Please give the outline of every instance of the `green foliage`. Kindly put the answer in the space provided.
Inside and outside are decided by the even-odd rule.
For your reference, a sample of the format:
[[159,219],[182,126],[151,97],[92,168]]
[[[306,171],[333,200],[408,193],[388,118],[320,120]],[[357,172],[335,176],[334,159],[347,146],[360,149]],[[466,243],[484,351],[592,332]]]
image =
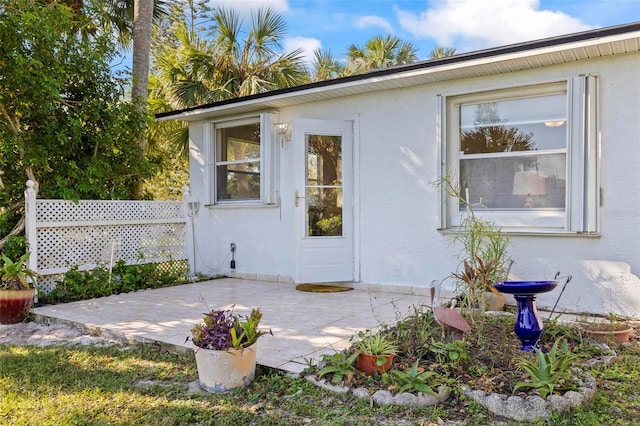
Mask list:
[[425,310],[422,306],[416,309],[416,307],[392,328],[388,331],[393,335],[393,339],[398,346],[399,353],[401,353],[408,357],[420,358],[429,353],[427,342],[431,341],[434,333],[438,332],[439,327],[434,318],[431,310]]
[[2,254],[0,258],[1,262],[0,269],[0,289],[12,290],[32,289],[38,274],[27,267],[27,263],[30,253],[25,253],[15,262],[4,254]]
[[272,334],[271,329],[267,332],[258,329],[258,327],[263,315],[259,309],[253,308],[249,316],[242,320],[240,318],[239,325],[242,332],[240,336],[236,337],[235,330],[232,330],[233,342],[231,347],[237,348],[248,347],[257,341],[259,337],[267,333]]
[[28,244],[24,236],[10,236],[5,243],[0,252],[7,257],[15,262],[19,259],[26,253],[28,248]]
[[478,306],[483,307],[485,300],[482,292],[491,291],[498,294],[492,284],[506,280],[508,276],[513,261],[508,254],[510,239],[508,235],[502,232],[501,228],[489,221],[475,215],[472,205],[462,195],[460,185],[454,181],[451,176],[446,176],[433,183],[436,187],[440,188],[447,196],[455,198],[466,211],[459,226],[450,236],[450,242],[461,247],[457,258],[460,262],[459,270],[452,274],[465,289],[467,294],[466,302],[472,307]]
[[39,196],[44,198],[91,199],[127,198],[129,185],[140,177],[150,176],[153,166],[147,161],[140,161],[136,142],[143,133],[148,119],[131,104],[122,100],[124,90],[112,76],[109,64],[115,52],[110,33],[92,30],[92,37],[78,37],[83,30],[95,24],[85,16],[75,15],[72,10],[56,2],[49,4],[27,0],[4,1],[0,13],[0,63],[2,67],[0,90],[0,167],[3,172],[4,189],[0,194],[0,206],[10,206],[22,200],[25,181],[33,178],[38,184]]
[[[577,356],[569,351],[567,341],[563,339],[558,339],[547,353],[537,348],[535,349],[536,361],[532,361],[529,357],[520,357],[517,364],[526,371],[530,378],[529,382],[518,382],[514,387],[514,393],[517,389],[524,388],[533,388],[538,390],[543,398],[557,390],[565,390],[572,389],[571,380],[571,374],[570,370]],[[561,350],[557,351],[560,343],[562,343]]]
[[428,383],[438,374],[432,371],[420,371],[419,364],[419,360],[416,360],[409,371],[393,370],[383,376],[383,382],[394,385],[398,387],[397,393],[408,392],[421,392],[433,395],[437,395]]
[[385,333],[383,332],[372,333],[370,330],[366,332],[359,332],[356,339],[353,344],[359,352],[373,355],[377,355],[381,357],[384,365],[384,355],[394,355],[398,352],[398,348],[394,341]]
[[335,384],[340,383],[344,380],[346,384],[350,383],[355,373],[356,373],[355,362],[360,352],[349,353],[351,352],[341,351],[343,352],[338,352],[332,355],[323,355],[323,361],[327,364],[318,373],[318,377],[321,378],[328,374],[332,374],[331,382]]
[[431,343],[429,346],[429,351],[434,354],[438,363],[442,365],[450,365],[455,368],[463,361],[468,359],[467,348],[467,343],[460,340],[448,341],[444,341],[432,339]]
[[128,265],[122,259],[114,264],[110,274],[109,269],[101,266],[92,270],[80,271],[77,266],[73,266],[69,271],[65,273],[61,280],[56,281],[56,287],[48,294],[39,296],[44,303],[62,303],[83,300],[146,289],[155,288],[186,281],[186,265],[182,269],[179,261],[168,262],[177,266],[173,268],[163,264],[147,263]]
[[356,71],[353,73],[361,73],[369,71],[373,69],[381,69],[396,65],[410,64],[417,60],[417,49],[412,43],[403,41],[396,36],[390,35],[384,36],[374,36],[367,40],[364,45],[360,46],[355,44],[350,45],[347,52],[348,62],[348,67]]

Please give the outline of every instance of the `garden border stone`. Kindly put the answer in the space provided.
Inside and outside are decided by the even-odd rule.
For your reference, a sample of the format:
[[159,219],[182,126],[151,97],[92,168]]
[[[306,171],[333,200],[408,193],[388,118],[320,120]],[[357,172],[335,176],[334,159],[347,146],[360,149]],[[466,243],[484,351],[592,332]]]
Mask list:
[[438,387],[438,391],[435,396],[421,392],[417,394],[405,392],[394,395],[390,392],[385,390],[378,390],[372,394],[365,388],[352,388],[348,386],[336,385],[327,382],[326,379],[319,379],[314,375],[308,375],[304,378],[318,387],[338,393],[351,394],[359,398],[369,398],[374,403],[380,405],[389,405],[412,406],[416,407],[423,406],[434,406],[444,402],[450,397],[450,389],[445,386]]

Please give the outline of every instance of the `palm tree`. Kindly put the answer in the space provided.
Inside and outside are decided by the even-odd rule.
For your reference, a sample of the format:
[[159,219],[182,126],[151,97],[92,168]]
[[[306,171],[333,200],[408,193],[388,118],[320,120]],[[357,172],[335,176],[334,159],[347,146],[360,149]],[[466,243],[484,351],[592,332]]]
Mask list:
[[452,56],[454,55],[456,51],[456,47],[440,46],[435,46],[431,51],[429,57],[431,59],[437,59]]
[[[132,79],[132,99],[137,108],[146,112],[147,108],[151,40],[154,4],[154,0],[134,0],[134,7],[133,32],[132,34],[133,44]],[[132,185],[130,189],[130,195],[132,199],[138,199],[142,198],[143,192],[143,183],[141,179],[137,179]],[[146,137],[143,133],[138,140],[138,146],[140,158],[144,158],[146,154]]]
[[347,56],[349,61],[348,66],[355,73],[362,73],[374,69],[386,68],[390,66],[414,63],[418,59],[417,50],[413,44],[409,42],[404,42],[396,36],[388,35],[386,36],[375,36],[371,38],[362,46],[352,44],[348,49]]
[[347,75],[348,71],[346,64],[341,60],[333,55],[329,50],[323,51],[317,48],[314,52],[314,59],[312,63],[312,73],[310,77],[312,81],[322,81],[342,77]]
[[[298,50],[288,53],[281,53],[286,27],[282,17],[270,9],[261,9],[252,15],[252,22],[246,37],[242,38],[242,22],[234,11],[219,8],[214,11],[212,19],[214,23],[208,34],[203,31],[195,31],[185,21],[184,12],[171,16],[168,23],[161,29],[162,37],[154,40],[153,57],[153,72],[151,83],[150,109],[155,112],[187,108],[192,106],[294,86],[308,82],[308,75],[303,65],[302,51]],[[174,153],[188,154],[188,132],[183,122],[172,121],[153,124],[149,142],[160,145],[162,140],[171,140]]]
[[215,101],[250,95],[301,84],[308,80],[300,49],[287,53],[281,53],[286,27],[282,17],[270,9],[261,9],[252,16],[252,23],[246,38],[242,39],[242,22],[234,11],[218,7],[213,16],[214,25],[210,30],[210,38],[204,38],[201,32],[193,32],[182,22],[175,23],[170,32],[173,39],[169,41],[165,38],[155,46],[153,56],[156,84],[153,88],[155,96],[163,98],[162,104],[170,109],[178,109]]
[[216,52],[216,68],[220,73],[220,82],[230,97],[243,96],[260,93],[275,89],[295,86],[304,82],[306,78],[306,71],[303,65],[301,48],[289,53],[280,53],[287,27],[284,18],[269,8],[262,8],[252,15],[252,24],[246,40],[240,40],[242,22],[235,11],[218,8],[214,16],[216,36],[214,42],[214,48]]

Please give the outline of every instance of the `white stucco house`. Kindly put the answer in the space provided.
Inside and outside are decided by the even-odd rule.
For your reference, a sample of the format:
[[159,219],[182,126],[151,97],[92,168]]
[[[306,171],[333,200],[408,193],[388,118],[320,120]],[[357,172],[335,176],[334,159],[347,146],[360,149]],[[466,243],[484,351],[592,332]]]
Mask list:
[[[191,262],[197,273],[220,273],[243,278],[291,282],[349,282],[356,286],[384,286],[389,290],[418,292],[427,288],[431,280],[444,278],[457,269],[459,248],[450,245],[447,231],[456,227],[463,213],[459,202],[445,195],[432,183],[447,174],[454,176],[479,215],[491,220],[511,235],[512,279],[549,280],[558,272],[573,277],[557,306],[563,311],[619,314],[640,319],[640,22],[462,54],[175,111],[156,115],[158,120],[184,120],[190,124],[190,200],[200,204],[193,217],[195,257]],[[539,296],[538,306],[552,306],[558,297],[558,290]]]

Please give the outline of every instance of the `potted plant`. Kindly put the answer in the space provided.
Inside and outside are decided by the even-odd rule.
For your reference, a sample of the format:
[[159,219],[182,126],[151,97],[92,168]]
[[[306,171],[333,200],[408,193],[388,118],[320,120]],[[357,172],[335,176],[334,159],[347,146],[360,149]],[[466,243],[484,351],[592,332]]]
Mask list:
[[360,332],[357,339],[354,343],[355,348],[357,349],[358,355],[356,359],[356,368],[369,376],[375,375],[376,373],[381,374],[389,370],[393,361],[394,356],[397,354],[398,349],[397,345],[384,334],[380,332],[374,334],[370,332],[365,333]]
[[3,253],[0,258],[0,324],[12,324],[20,322],[24,320],[28,311],[32,306],[35,293],[35,289],[34,284],[38,275],[36,272],[27,267],[27,263],[30,253],[28,252],[24,254],[15,262]]
[[190,340],[197,346],[195,353],[200,385],[206,390],[212,392],[226,392],[251,383],[255,376],[257,341],[264,334],[272,334],[271,330],[265,331],[257,329],[263,315],[258,308],[254,308],[249,316],[243,316],[235,314],[232,309],[226,310],[212,310],[205,314],[203,321],[192,328]]
[[623,343],[629,341],[633,328],[627,321],[611,313],[607,321],[588,321],[582,322],[580,328],[585,335],[601,342],[606,342]]
[[461,194],[459,186],[452,181],[451,177],[445,177],[434,184],[439,187],[448,195],[457,199],[465,211],[460,225],[450,236],[451,242],[460,245],[461,249],[458,257],[461,267],[451,275],[466,289],[463,298],[468,307],[484,310],[502,310],[505,302],[504,296],[493,287],[493,283],[505,281],[508,277],[513,260],[509,256],[507,251],[510,244],[510,238],[495,224],[476,215],[473,206]]

